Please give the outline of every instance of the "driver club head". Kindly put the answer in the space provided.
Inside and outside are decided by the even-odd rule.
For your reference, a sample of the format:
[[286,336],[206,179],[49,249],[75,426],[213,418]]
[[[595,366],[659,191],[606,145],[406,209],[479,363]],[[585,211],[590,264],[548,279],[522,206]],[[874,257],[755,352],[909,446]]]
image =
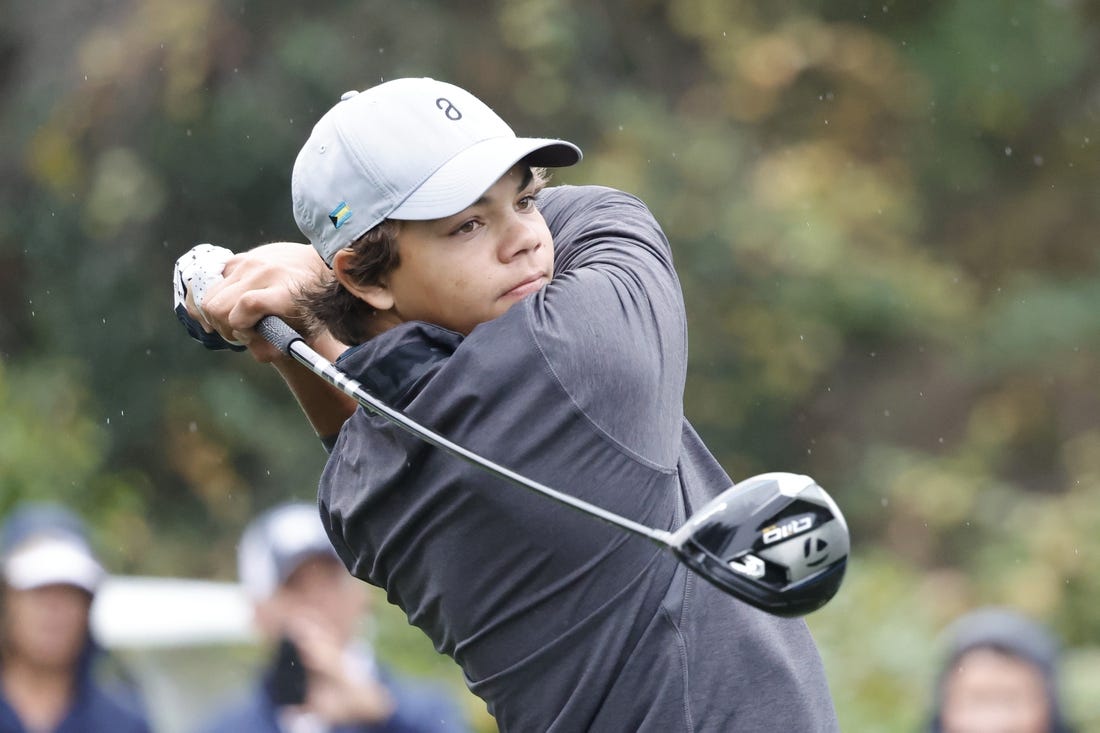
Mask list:
[[836,503],[810,476],[778,472],[758,475],[739,482],[700,508],[672,536],[669,545],[678,558],[702,577],[733,596],[774,615],[790,617],[805,615],[823,606],[837,592],[844,575],[849,549],[848,527]]

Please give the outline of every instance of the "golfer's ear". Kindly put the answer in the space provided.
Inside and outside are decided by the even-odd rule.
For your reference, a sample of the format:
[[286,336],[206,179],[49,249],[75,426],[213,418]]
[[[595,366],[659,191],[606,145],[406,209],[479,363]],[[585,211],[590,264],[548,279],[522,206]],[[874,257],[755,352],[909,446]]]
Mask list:
[[347,269],[354,254],[352,250],[344,248],[334,255],[332,266],[335,277],[343,287],[359,299],[365,302],[377,311],[382,312],[390,310],[395,303],[391,292],[385,284],[363,284],[348,274]]

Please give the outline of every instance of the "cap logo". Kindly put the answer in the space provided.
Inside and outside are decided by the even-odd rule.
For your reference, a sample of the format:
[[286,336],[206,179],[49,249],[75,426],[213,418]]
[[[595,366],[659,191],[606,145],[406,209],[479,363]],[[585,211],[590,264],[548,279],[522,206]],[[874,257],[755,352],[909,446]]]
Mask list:
[[457,121],[462,119],[462,114],[454,104],[450,100],[441,97],[436,100],[436,105],[440,110],[444,111],[445,116],[452,121]]
[[329,217],[335,229],[339,229],[345,222],[351,218],[352,212],[346,203],[342,201],[330,212]]

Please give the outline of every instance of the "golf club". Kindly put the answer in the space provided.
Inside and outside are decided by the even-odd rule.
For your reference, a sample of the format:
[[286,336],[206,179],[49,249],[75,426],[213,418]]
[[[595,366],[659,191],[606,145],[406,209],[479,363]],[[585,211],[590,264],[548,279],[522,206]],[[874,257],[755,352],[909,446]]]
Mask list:
[[[256,330],[263,338],[367,409],[423,440],[502,479],[649,540],[672,553],[696,573],[730,595],[771,614],[788,617],[804,615],[823,606],[837,592],[844,575],[849,548],[848,526],[833,499],[808,476],[780,472],[757,475],[731,486],[703,505],[674,532],[648,527],[544,485],[496,463],[445,438],[377,399],[308,345],[299,334],[278,317],[267,316],[256,325]],[[205,292],[221,275],[221,262],[213,262],[182,275],[177,264],[177,285],[195,284],[193,297]]]

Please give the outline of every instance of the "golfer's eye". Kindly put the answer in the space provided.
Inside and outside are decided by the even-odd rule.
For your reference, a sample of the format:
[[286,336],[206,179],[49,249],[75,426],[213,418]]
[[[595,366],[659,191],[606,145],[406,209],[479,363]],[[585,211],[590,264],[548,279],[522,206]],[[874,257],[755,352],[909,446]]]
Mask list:
[[456,235],[465,234],[470,234],[477,230],[480,226],[480,222],[475,219],[471,219],[461,224],[453,230],[452,234]]
[[517,203],[517,209],[522,212],[533,210],[535,207],[535,197],[532,195],[528,195],[519,199]]

